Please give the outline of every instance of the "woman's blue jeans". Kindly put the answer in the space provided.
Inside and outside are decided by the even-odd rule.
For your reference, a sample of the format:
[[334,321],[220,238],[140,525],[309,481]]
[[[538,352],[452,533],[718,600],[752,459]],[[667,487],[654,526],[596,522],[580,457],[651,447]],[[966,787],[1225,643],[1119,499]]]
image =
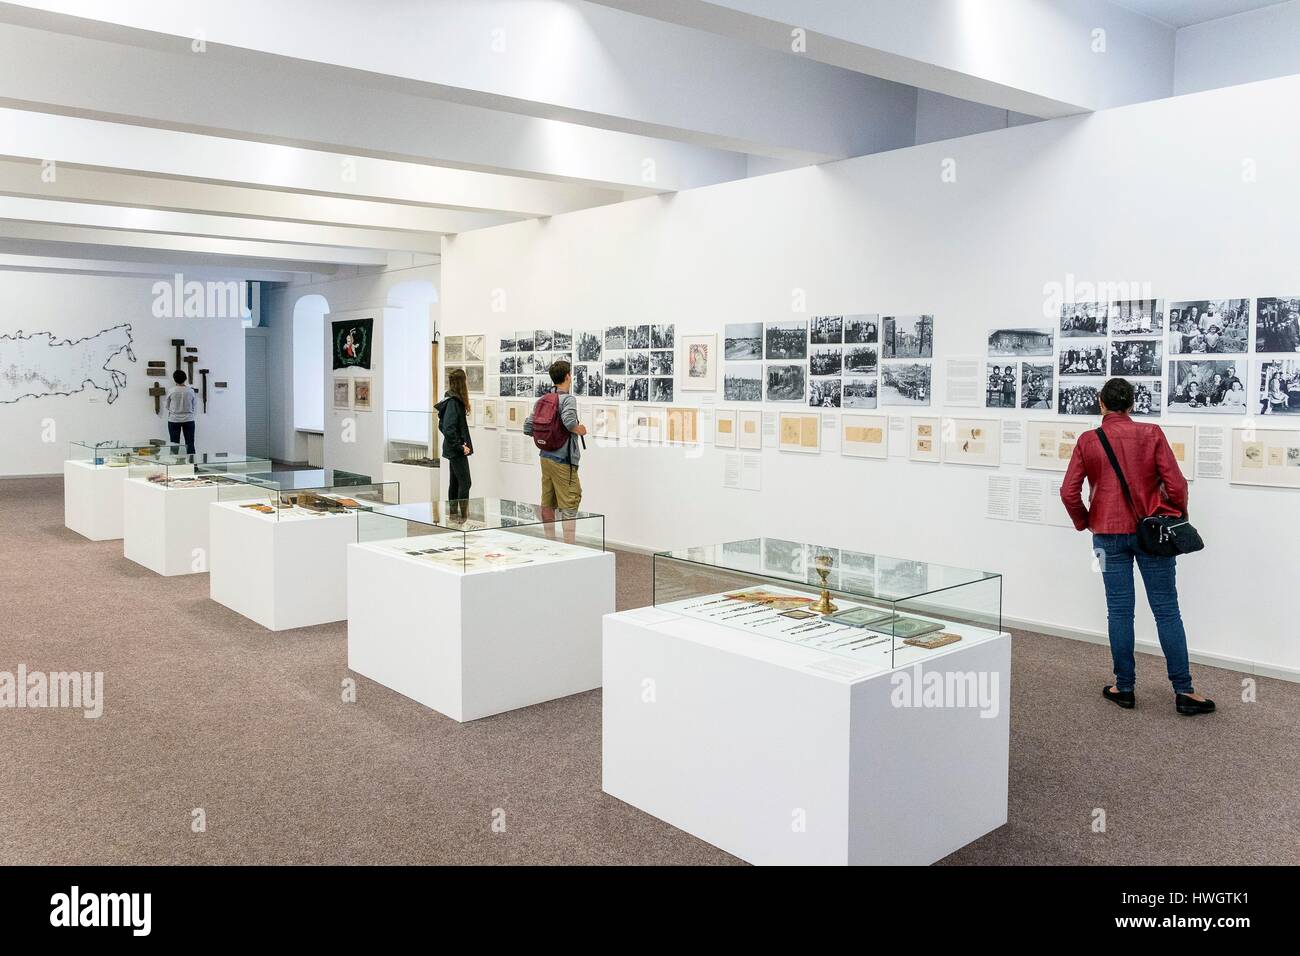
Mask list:
[[1108,607],[1108,627],[1117,691],[1132,691],[1135,685],[1134,634],[1135,594],[1133,566],[1136,559],[1157,628],[1158,637],[1166,660],[1168,675],[1176,693],[1193,693],[1185,633],[1178,602],[1175,575],[1175,558],[1151,556],[1139,551],[1135,534],[1093,534],[1094,552],[1100,565]]

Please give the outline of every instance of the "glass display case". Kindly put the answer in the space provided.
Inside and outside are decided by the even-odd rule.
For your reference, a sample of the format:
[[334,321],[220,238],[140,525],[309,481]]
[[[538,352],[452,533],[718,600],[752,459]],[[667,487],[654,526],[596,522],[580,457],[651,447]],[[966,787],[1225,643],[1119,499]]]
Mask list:
[[136,442],[111,439],[98,442],[75,441],[71,443],[69,459],[91,467],[110,467],[125,468],[129,466],[129,458],[132,456],[153,458],[162,455],[175,455],[183,452],[183,446],[168,443],[161,439],[146,439]]
[[653,602],[660,610],[741,630],[755,635],[850,658],[883,670],[915,664],[942,649],[996,638],[1001,632],[1001,574],[773,538],[755,538],[656,554],[653,559]]
[[605,551],[603,515],[567,511],[508,499],[481,498],[438,502],[426,502],[373,509],[358,515],[358,542],[379,544],[383,547],[457,573],[469,573],[553,562]]
[[387,462],[418,467],[439,467],[438,449],[433,442],[440,437],[436,430],[436,414],[430,411],[402,410],[389,410],[386,418]]
[[269,459],[222,453],[172,454],[163,453],[155,455],[129,455],[128,460],[128,478],[144,480],[170,488],[184,488],[207,487],[237,483],[240,476],[251,474],[269,474],[273,468]]
[[384,505],[399,504],[399,487],[397,482],[374,482],[368,476],[336,469],[308,469],[304,470],[238,474],[230,475],[236,480],[218,490],[218,501],[229,502],[276,520],[292,518],[308,518],[365,511]]

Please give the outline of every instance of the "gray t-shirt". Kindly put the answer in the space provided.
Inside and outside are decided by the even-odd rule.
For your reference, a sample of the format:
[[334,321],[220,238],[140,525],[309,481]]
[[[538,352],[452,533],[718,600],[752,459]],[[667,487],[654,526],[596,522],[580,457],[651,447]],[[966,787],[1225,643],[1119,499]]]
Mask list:
[[179,423],[194,421],[197,408],[197,394],[193,388],[185,385],[178,385],[169,390],[164,401],[162,411],[166,414],[168,422]]
[[[545,457],[578,467],[582,452],[582,446],[577,436],[571,435],[568,446],[555,452],[540,450],[540,456]],[[579,422],[577,398],[571,393],[560,393],[559,408],[561,422],[571,432],[578,427]],[[533,416],[530,412],[523,425],[524,433],[531,436],[533,432]]]

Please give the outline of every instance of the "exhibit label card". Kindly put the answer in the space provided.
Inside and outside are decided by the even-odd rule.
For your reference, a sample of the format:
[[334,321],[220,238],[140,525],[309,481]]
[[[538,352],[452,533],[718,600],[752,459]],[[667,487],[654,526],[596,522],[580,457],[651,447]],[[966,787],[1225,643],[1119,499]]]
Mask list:
[[999,520],[1013,520],[1015,491],[1012,477],[995,474],[989,474],[987,478],[986,501],[986,517]]
[[1018,420],[1010,419],[1001,419],[1001,438],[1002,464],[1023,464],[1025,460],[1025,432],[1024,423]]
[[905,416],[890,415],[888,419],[889,425],[889,436],[888,451],[889,457],[896,457],[907,458],[909,450],[908,421]]
[[724,457],[723,486],[729,489],[757,491],[761,490],[761,455],[755,454],[727,453]]
[[763,447],[776,447],[778,443],[778,421],[776,412],[763,411]]
[[1197,430],[1196,466],[1195,473],[1198,478],[1225,478],[1227,469],[1227,431],[1225,427],[1207,426],[1199,426]]
[[983,405],[983,360],[976,356],[948,357],[945,364],[945,405],[977,407]]
[[823,413],[821,417],[821,447],[824,452],[839,452],[840,446],[839,415]]
[[1046,479],[1047,495],[1049,500],[1046,506],[1044,520],[1045,524],[1073,529],[1074,525],[1060,498],[1061,488],[1064,481],[1064,476],[1050,476]]
[[1017,521],[1039,524],[1043,523],[1045,508],[1045,484],[1042,478],[1034,476],[1019,476],[1017,480],[1016,496],[1017,502],[1016,515]]

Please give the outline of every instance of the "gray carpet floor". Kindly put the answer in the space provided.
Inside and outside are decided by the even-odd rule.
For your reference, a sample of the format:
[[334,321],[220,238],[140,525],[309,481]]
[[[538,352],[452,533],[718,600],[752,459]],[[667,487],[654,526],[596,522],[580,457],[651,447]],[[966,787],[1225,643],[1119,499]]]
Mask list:
[[[360,677],[356,703],[343,702],[347,629],[343,623],[273,634],[208,599],[207,576],[163,578],[122,558],[121,542],[91,543],[63,527],[60,479],[0,479],[0,669],[104,671],[106,715],[90,721],[73,711],[0,710],[0,864],[212,863],[733,864],[736,859],[600,792],[600,692],[593,692],[461,725]],[[1195,666],[1197,688],[1219,700],[1218,715],[1193,719],[1175,716],[1160,658],[1139,656],[1139,709],[1124,713],[1098,697],[1108,675],[1108,653],[1102,647],[1029,633],[1014,634],[1009,824],[944,860],[948,864],[1300,864],[1300,685],[1259,678],[1256,702],[1242,702],[1242,674]],[[648,604],[651,568],[645,556],[618,554],[619,609]],[[206,832],[191,832],[194,809],[205,812]],[[1097,809],[1105,812],[1105,832],[1093,829]]]

